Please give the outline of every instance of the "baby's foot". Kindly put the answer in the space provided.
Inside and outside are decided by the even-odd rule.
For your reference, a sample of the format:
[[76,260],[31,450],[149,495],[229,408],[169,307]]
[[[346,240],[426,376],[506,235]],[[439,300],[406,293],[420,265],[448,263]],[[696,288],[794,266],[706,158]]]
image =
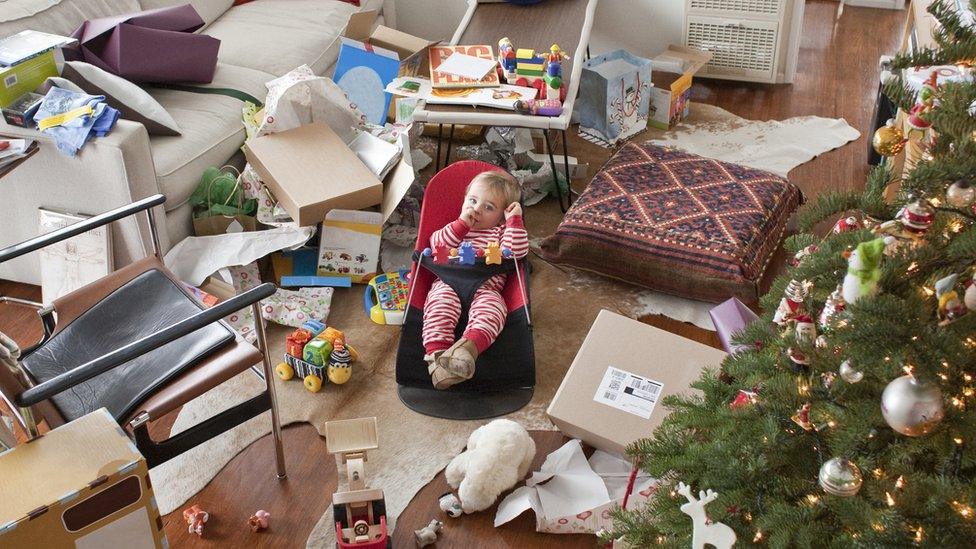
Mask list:
[[461,338],[451,347],[442,354],[437,360],[437,364],[465,380],[469,379],[474,376],[476,361],[479,352],[473,342],[465,338]]

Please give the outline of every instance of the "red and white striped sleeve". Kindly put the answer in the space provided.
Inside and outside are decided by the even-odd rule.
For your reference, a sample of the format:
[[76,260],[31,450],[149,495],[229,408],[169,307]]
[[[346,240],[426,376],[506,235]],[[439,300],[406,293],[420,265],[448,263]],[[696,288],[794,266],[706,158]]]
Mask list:
[[521,216],[512,216],[506,222],[504,231],[502,237],[502,247],[511,249],[514,257],[520,259],[527,255],[529,248],[527,231],[525,230]]
[[430,238],[430,243],[431,247],[444,246],[451,248],[459,246],[463,239],[470,231],[470,227],[461,219],[457,219],[443,228],[433,233]]

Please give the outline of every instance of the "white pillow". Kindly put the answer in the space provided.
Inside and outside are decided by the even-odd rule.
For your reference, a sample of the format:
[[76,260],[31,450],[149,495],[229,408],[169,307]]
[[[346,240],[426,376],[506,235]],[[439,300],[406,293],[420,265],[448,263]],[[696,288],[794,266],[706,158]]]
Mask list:
[[170,114],[151,96],[144,90],[135,84],[90,64],[78,61],[65,62],[62,72],[62,77],[77,85],[84,92],[93,95],[104,95],[108,104],[120,111],[121,118],[141,123],[145,126],[150,135],[167,135],[174,136],[181,135],[180,128]]

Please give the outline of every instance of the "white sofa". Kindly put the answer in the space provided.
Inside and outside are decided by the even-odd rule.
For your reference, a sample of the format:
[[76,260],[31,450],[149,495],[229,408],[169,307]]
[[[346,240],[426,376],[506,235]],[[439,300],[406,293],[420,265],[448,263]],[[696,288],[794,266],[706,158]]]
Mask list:
[[[91,139],[73,159],[58,152],[52,141],[36,131],[10,126],[0,120],[0,134],[41,139],[41,151],[0,180],[0,248],[38,235],[38,207],[44,207],[92,215],[155,193],[166,194],[165,215],[157,215],[160,241],[164,250],[192,233],[189,199],[205,167],[223,165],[243,146],[242,101],[227,96],[149,87],[148,92],[171,114],[181,128],[182,136],[150,136],[141,124],[122,119],[107,137]],[[338,38],[351,14],[359,10],[378,10],[392,20],[391,5],[384,10],[384,0],[362,0],[360,8],[338,0],[259,0],[233,7],[233,0],[8,0],[0,5],[0,38],[28,28],[66,35],[87,19],[191,2],[208,24],[199,32],[221,39],[215,78],[209,86],[238,89],[263,100],[266,94],[264,83],[305,63],[317,74],[330,75],[338,54]],[[145,216],[116,224],[113,234],[116,268],[145,255],[150,245]],[[40,276],[37,254],[0,265],[0,278],[39,284]]]

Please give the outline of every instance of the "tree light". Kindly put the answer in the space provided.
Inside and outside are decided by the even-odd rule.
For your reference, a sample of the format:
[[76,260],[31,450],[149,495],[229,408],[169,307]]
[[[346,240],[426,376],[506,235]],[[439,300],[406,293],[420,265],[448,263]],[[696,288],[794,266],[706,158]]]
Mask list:
[[904,485],[904,479],[903,475],[900,475],[896,481],[895,486],[898,489],[902,489]]
[[756,543],[762,540],[763,538],[763,534],[761,531],[757,531],[753,539],[753,542]]
[[806,496],[807,501],[812,505],[816,505],[819,501],[819,497],[814,494],[810,494]]
[[973,509],[969,506],[961,503],[957,501],[953,501],[952,504],[953,508],[964,518],[969,519],[973,516]]
[[921,543],[923,536],[923,527],[919,526],[915,534],[915,535],[914,539],[915,543]]
[[894,499],[889,492],[885,492],[886,497],[886,501],[888,506],[891,507],[895,506],[895,502],[896,503]]

